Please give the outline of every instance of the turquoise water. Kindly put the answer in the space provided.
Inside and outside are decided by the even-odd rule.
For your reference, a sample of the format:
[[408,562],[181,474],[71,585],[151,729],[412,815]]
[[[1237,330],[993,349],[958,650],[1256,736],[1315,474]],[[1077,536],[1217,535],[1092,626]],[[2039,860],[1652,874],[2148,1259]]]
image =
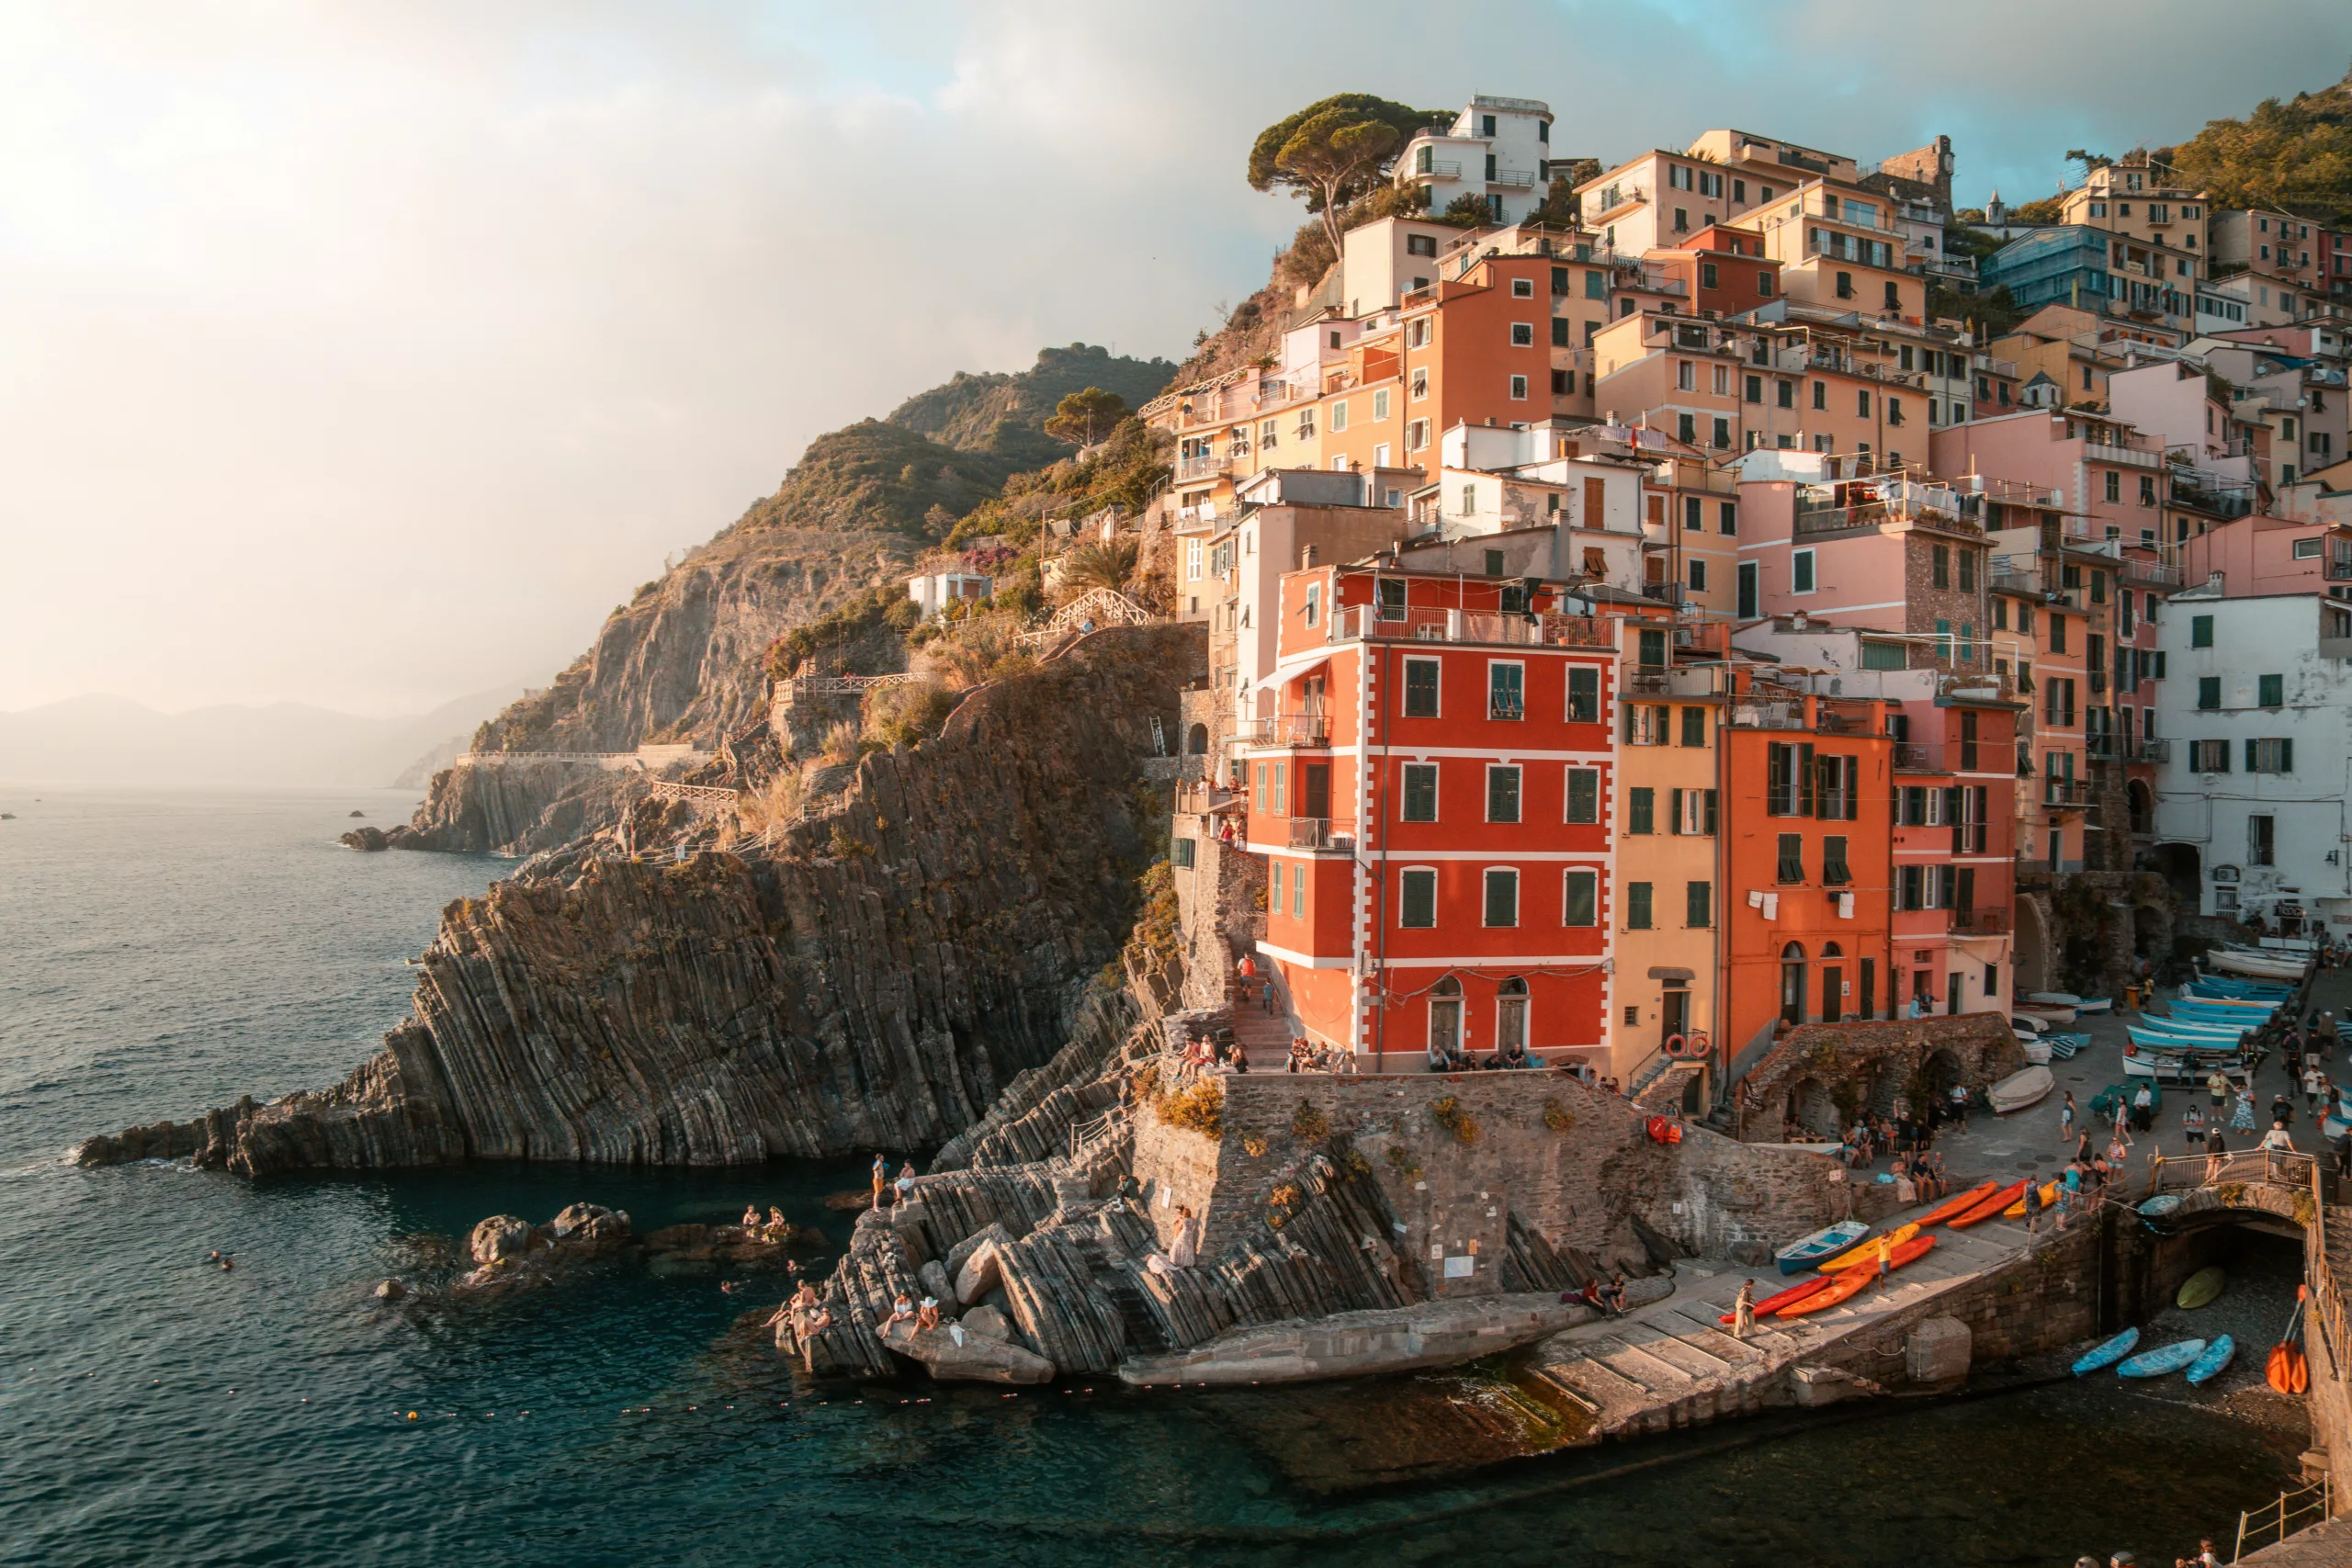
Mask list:
[[[1310,1563],[1358,1562],[2062,1564],[2123,1547],[2167,1562],[2284,1484],[2300,1441],[2102,1386],[2058,1388],[1837,1425],[1728,1427],[1659,1444],[1515,1463],[1458,1481],[1328,1491],[1361,1394],[1124,1393],[1103,1380],[1043,1391],[797,1386],[751,1325],[773,1294],[725,1295],[715,1281],[616,1271],[503,1301],[379,1306],[376,1280],[443,1277],[448,1239],[492,1212],[544,1218],[576,1198],[628,1208],[639,1225],[730,1216],[754,1200],[842,1235],[819,1197],[864,1179],[858,1162],[676,1175],[514,1167],[257,1184],[162,1164],[81,1173],[57,1158],[81,1134],[340,1078],[405,1008],[408,957],[430,938],[438,908],[507,869],[490,859],[346,852],[333,843],[355,805],[380,825],[406,814],[406,797],[1,793],[0,977],[0,1562],[419,1564],[469,1555],[503,1563]],[[211,1248],[234,1253],[234,1272],[205,1266]]]

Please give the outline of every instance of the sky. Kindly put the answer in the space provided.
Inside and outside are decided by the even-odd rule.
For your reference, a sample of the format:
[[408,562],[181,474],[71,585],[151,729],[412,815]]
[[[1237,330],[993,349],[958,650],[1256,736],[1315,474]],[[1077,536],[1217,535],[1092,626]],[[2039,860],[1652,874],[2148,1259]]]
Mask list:
[[2049,194],[2072,146],[2116,153],[2339,78],[2352,59],[2352,8],[2336,0],[2271,0],[2242,13],[2183,0],[1917,7],[1857,0],[1499,0],[1436,8],[1369,0],[1169,6],[909,0],[855,6],[724,0],[302,4],[293,0],[14,0],[0,8],[0,712],[102,691],[166,708],[293,700],[368,714],[411,712],[509,680],[540,683],[584,648],[611,607],[775,487],[808,440],[965,370],[1021,369],[1042,344],[1083,341],[1174,358],[1258,283],[1303,210],[1244,184],[1246,149],[1261,126],[1329,92],[1360,89],[1435,108],[1480,92],[1547,100],[1558,152],[1615,159],[1725,124],[1872,159],[1951,135],[1962,204]]

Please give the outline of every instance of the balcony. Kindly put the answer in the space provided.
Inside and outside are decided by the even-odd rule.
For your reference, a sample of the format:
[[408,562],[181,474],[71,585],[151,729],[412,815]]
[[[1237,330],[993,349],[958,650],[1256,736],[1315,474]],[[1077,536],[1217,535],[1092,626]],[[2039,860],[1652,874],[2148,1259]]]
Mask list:
[[[2182,585],[2184,575],[2181,567],[2160,562],[2127,557],[2121,562],[2121,577],[2125,585],[2177,589]],[[2346,562],[2345,575],[2352,578],[2352,562]]]
[[2006,908],[1988,906],[1967,909],[1954,908],[1951,915],[1951,930],[1956,933],[1981,935],[1996,935],[2007,932],[2011,925],[2011,911]]
[[2332,581],[2352,581],[2352,557],[2335,556],[2327,559],[2324,569],[2325,580]]
[[2042,574],[2034,557],[2028,555],[2010,555],[1992,558],[1989,574],[1990,586],[1997,591],[2040,595],[2044,592]]
[[2145,738],[2127,742],[2127,754],[2131,761],[2161,765],[2169,761],[2171,755],[2169,739]]
[[2164,464],[2162,454],[2087,442],[2085,446],[2086,460],[2151,469],[2160,468]]
[[1525,188],[1536,185],[1536,175],[1532,171],[1498,167],[1487,176],[1487,183],[1491,186],[1500,186]]
[[1176,468],[1176,481],[1181,483],[1216,477],[1230,473],[1235,460],[1230,455],[1202,454],[1180,459]]
[[1326,851],[1352,851],[1356,826],[1352,820],[1337,820],[1329,818],[1295,817],[1287,819],[1287,848],[1294,850]]
[[2093,790],[2088,781],[2050,776],[2042,781],[2041,795],[2041,803],[2048,808],[2066,810],[2080,810],[2088,808],[2093,803]]
[[2224,488],[2219,483],[2195,479],[2177,473],[2170,479],[2169,491],[2172,502],[2220,517],[2235,518],[2248,514],[2252,511],[2253,498],[2250,488]]
[[1459,179],[1462,166],[1458,161],[1430,160],[1417,164],[1411,173],[1417,177],[1431,177],[1449,180]]
[[1878,714],[1871,703],[1819,697],[1815,704],[1815,728],[1824,734],[1870,735],[1876,733]]
[[1279,716],[1241,720],[1237,727],[1236,739],[1248,744],[1259,746],[1312,748],[1329,745],[1329,723],[1327,715],[1315,713]]
[[1807,728],[1803,699],[1761,699],[1736,701],[1723,721],[1731,728],[1784,730],[1802,730]]
[[1894,747],[1894,768],[1897,773],[1943,773],[1948,771],[1941,754],[1941,748],[1917,743],[1903,742]]
[[1529,647],[1575,647],[1614,650],[1613,629],[1596,619],[1547,613],[1494,614],[1453,610],[1351,605],[1340,610],[1330,620],[1329,638],[1334,642],[1386,639]]

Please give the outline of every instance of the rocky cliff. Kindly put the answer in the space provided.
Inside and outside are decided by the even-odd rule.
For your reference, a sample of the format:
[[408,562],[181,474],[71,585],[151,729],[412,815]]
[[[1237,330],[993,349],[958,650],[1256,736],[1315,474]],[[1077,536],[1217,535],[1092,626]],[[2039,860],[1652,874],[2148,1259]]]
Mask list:
[[254,1175],[300,1168],[364,1168],[492,1157],[699,1165],[936,1145],[972,1124],[1008,1082],[1061,1051],[1136,920],[1138,876],[1158,855],[1166,807],[1137,776],[1154,720],[1173,733],[1179,686],[1203,671],[1197,629],[1166,626],[1097,633],[1054,661],[973,692],[933,741],[868,755],[835,807],[730,852],[704,850],[683,861],[624,854],[607,835],[445,909],[441,931],[420,962],[413,1016],[386,1035],[384,1050],[336,1087],[90,1140],[77,1155],[85,1165],[168,1155]]

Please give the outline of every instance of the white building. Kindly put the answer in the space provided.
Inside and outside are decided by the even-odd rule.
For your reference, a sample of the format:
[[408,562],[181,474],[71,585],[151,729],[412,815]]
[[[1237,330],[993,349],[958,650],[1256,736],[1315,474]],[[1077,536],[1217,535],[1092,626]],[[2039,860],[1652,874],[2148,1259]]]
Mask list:
[[1458,197],[1468,195],[1485,197],[1491,223],[1517,222],[1544,199],[1548,188],[1552,114],[1547,105],[1538,100],[1476,95],[1448,129],[1423,132],[1407,142],[1394,168],[1396,184],[1420,186],[1429,193],[1428,211],[1441,214]]
[[909,596],[919,606],[925,620],[935,617],[945,610],[951,602],[961,601],[970,604],[987,598],[991,591],[991,578],[979,574],[952,571],[911,577],[909,581]]
[[2158,733],[2169,740],[2169,758],[2160,768],[2154,828],[2159,862],[2184,895],[2193,874],[2201,914],[2243,917],[2257,913],[2274,928],[2282,908],[2300,908],[2340,937],[2352,932],[2352,810],[2346,799],[2352,745],[2346,716],[2352,709],[2352,609],[2311,593],[2221,598],[2205,587],[2175,595],[2160,629],[2168,678],[2158,684]]

